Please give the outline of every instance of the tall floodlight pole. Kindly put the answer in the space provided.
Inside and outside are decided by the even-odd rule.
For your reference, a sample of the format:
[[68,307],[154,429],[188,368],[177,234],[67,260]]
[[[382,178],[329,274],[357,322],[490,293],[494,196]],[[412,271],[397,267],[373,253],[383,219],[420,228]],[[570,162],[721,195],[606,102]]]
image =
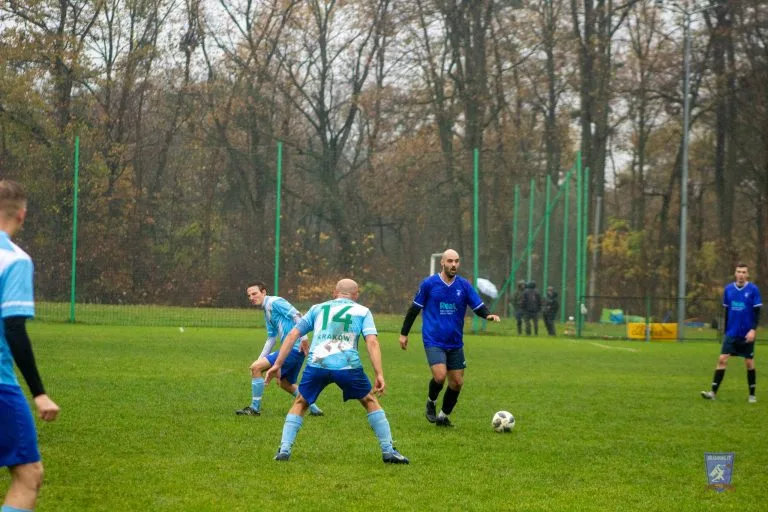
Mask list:
[[[694,14],[703,12],[717,6],[713,4],[709,4],[697,9],[689,9],[687,4],[681,5],[675,2],[669,4],[671,9],[683,15],[684,46],[683,67],[683,113],[681,177],[680,223],[677,313],[678,340],[682,341],[684,337],[684,328],[686,312],[687,282],[687,240],[688,196],[689,154],[690,102],[690,64],[691,44],[690,39],[691,21]],[[656,5],[660,7],[664,5],[662,0],[656,0]]]
[[690,113],[690,34],[691,14],[685,10],[684,15],[684,62],[683,85],[683,124],[682,147],[680,217],[679,268],[677,317],[678,323],[678,340],[682,341],[684,337],[684,328],[686,312],[687,264],[687,217],[688,189],[689,135]]

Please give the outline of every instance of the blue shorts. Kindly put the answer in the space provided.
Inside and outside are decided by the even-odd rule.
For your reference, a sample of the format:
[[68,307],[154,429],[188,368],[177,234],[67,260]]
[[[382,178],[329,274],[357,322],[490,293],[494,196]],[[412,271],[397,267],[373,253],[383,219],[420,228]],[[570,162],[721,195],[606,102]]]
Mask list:
[[[286,380],[289,384],[294,384],[297,382],[299,374],[305,358],[304,353],[296,350],[292,350],[284,362],[281,368],[281,380]],[[280,351],[276,351],[267,355],[266,359],[270,362],[270,366],[274,364]]]
[[308,365],[305,369],[299,387],[299,392],[304,399],[310,404],[315,403],[321,392],[328,384],[335,383],[343,392],[343,400],[346,401],[352,399],[361,399],[370,393],[372,386],[367,376],[362,368],[355,369],[333,370],[315,367]]
[[29,405],[20,387],[9,385],[0,385],[0,466],[11,467],[40,461],[41,457],[39,452],[34,421]]
[[425,345],[424,347],[429,365],[433,366],[437,364],[445,364],[448,370],[460,370],[466,368],[466,363],[463,348],[451,349],[445,349],[438,347]]
[[754,350],[755,342],[747,343],[745,338],[736,338],[726,335],[725,334],[723,341],[721,352],[721,354],[725,354],[742,357],[746,359],[754,359]]

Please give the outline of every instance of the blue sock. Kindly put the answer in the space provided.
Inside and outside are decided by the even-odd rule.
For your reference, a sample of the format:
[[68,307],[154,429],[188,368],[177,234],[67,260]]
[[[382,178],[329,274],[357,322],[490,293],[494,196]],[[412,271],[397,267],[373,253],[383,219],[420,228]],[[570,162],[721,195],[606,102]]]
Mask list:
[[251,406],[255,411],[260,411],[261,403],[264,391],[265,383],[263,377],[257,378],[252,378],[252,402]]
[[3,505],[1,509],[0,507],[0,512],[32,512],[31,510],[25,509],[21,509],[17,508],[7,505]]
[[379,441],[383,453],[391,452],[393,448],[392,443],[392,438],[390,426],[383,409],[368,413],[367,418],[370,425]]
[[284,453],[291,453],[291,449],[298,433],[303,424],[303,420],[302,416],[292,414],[288,414],[284,423],[280,448],[280,451]]

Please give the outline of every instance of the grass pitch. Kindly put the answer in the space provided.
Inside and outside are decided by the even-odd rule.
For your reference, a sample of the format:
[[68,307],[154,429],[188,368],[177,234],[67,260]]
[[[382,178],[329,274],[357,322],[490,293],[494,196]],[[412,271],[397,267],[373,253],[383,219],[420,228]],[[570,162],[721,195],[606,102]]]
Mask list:
[[[306,418],[289,463],[273,462],[290,396],[272,384],[267,388],[261,417],[236,417],[233,411],[250,403],[249,363],[259,354],[266,334],[262,329],[116,327],[31,323],[30,332],[47,391],[63,410],[57,422],[37,425],[47,474],[37,511],[85,511],[416,510],[646,511],[763,510],[768,499],[768,396],[758,377],[758,404],[748,404],[745,372],[741,360],[732,360],[716,403],[702,400],[698,392],[708,387],[719,348],[716,343],[652,343],[502,336],[511,323],[489,325],[490,334],[466,336],[466,382],[452,419],[457,427],[443,431],[426,422],[423,415],[429,372],[416,328],[408,352],[400,351],[395,327],[402,319],[378,318],[388,392],[381,400],[391,424],[397,448],[411,459],[410,466],[385,466],[362,407],[356,402],[343,403],[336,387],[328,387],[318,402],[327,415]],[[704,452],[735,451],[734,490],[719,495],[706,487]],[[510,434],[494,434],[489,423],[494,412],[505,408],[516,416],[517,426]],[[0,490],[8,487],[8,473],[1,473]],[[762,375],[761,348],[757,348],[758,376]]]

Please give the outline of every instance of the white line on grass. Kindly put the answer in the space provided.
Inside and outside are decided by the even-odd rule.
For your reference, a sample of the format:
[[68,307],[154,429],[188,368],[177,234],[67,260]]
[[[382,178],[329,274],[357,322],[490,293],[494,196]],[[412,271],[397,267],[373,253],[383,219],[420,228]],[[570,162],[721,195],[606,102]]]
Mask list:
[[[609,349],[615,349],[628,351],[633,352],[639,352],[639,349],[634,348],[618,347],[611,346],[595,342],[588,342],[591,344],[600,348]],[[578,343],[580,344],[584,342],[577,339],[565,338],[561,338],[562,340],[573,343]]]
[[590,342],[590,345],[591,344],[598,347],[606,349],[612,349],[623,350],[633,352],[638,352],[638,349],[633,348],[621,347],[616,347],[603,344],[594,342]]

